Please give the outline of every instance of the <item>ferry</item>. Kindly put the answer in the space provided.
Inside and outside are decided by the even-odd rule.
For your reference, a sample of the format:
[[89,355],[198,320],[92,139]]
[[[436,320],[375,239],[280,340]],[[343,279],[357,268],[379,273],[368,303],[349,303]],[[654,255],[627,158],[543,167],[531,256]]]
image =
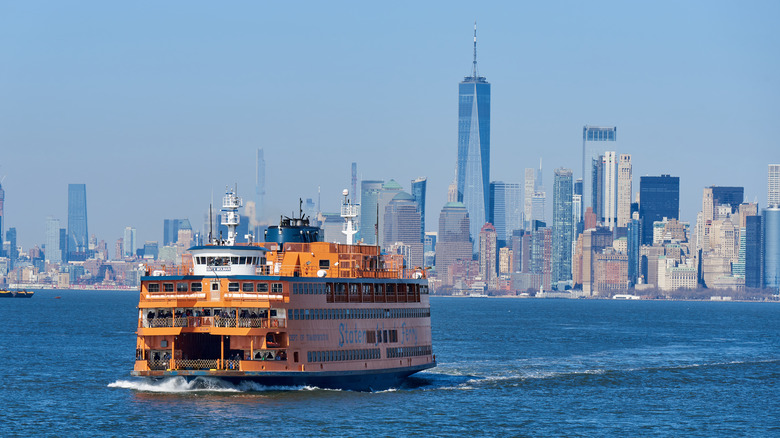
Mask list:
[[278,226],[269,227],[262,242],[236,243],[236,230],[240,220],[238,209],[243,204],[234,189],[227,189],[223,199],[222,222],[227,228],[227,239],[209,237],[209,244],[190,248],[179,266],[148,266],[141,280],[137,329],[136,358],[132,375],[153,378],[180,376],[190,380],[200,377],[216,377],[234,383],[250,381],[267,386],[296,387],[307,386],[365,391],[374,391],[397,387],[411,374],[437,366],[432,348],[428,282],[423,269],[405,269],[402,256],[382,254],[378,246],[353,243],[359,206],[350,202],[346,189],[341,210],[347,244],[325,242],[320,228],[311,225],[301,210],[298,218],[282,217]]
[[0,292],[0,298],[30,298],[34,295],[35,291],[19,290],[8,290],[2,289]]

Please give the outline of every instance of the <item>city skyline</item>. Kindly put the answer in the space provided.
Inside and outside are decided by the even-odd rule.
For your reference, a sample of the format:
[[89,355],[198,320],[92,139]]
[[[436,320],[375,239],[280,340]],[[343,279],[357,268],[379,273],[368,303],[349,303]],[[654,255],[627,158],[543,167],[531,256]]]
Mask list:
[[[412,16],[403,8],[389,12],[366,9],[346,15],[344,9],[313,5],[303,13],[281,5],[262,7],[244,3],[230,11],[192,3],[185,11],[176,4],[155,5],[155,15],[140,7],[86,3],[69,7],[53,3],[4,5],[0,23],[7,37],[0,44],[9,67],[0,73],[2,151],[0,172],[6,194],[2,229],[16,228],[20,245],[27,249],[45,242],[46,217],[67,220],[66,184],[77,182],[88,185],[90,233],[112,243],[128,225],[138,230],[138,241],[162,240],[161,219],[173,217],[200,219],[214,194],[237,182],[240,196],[250,200],[256,184],[256,148],[265,150],[268,218],[295,211],[298,197],[314,197],[321,185],[324,211],[337,211],[341,190],[350,187],[350,162],[360,165],[359,179],[410,181],[420,175],[428,176],[427,211],[437,214],[446,202],[447,185],[452,181],[456,117],[455,83],[471,72],[471,29],[476,19],[480,27],[480,66],[492,78],[490,180],[523,183],[522,171],[543,157],[549,168],[581,169],[578,133],[583,125],[620,126],[619,154],[631,154],[635,188],[641,175],[670,174],[680,177],[680,220],[695,223],[702,188],[710,186],[745,186],[745,199],[763,205],[767,196],[766,165],[779,162],[775,104],[780,94],[774,57],[767,56],[780,40],[770,18],[777,15],[778,5],[770,2],[739,5],[679,4],[671,18],[660,8],[599,2],[585,11],[553,5],[487,5],[477,13],[423,4]],[[529,14],[539,19],[520,28],[512,17]],[[612,26],[595,28],[586,24],[596,17]],[[739,151],[739,167],[723,156]],[[543,173],[545,187],[552,187],[553,171]],[[655,32],[662,18],[668,31]],[[79,23],[80,33],[71,32],[72,23]],[[245,53],[264,53],[264,57],[247,57]],[[327,85],[332,93],[318,93]]]

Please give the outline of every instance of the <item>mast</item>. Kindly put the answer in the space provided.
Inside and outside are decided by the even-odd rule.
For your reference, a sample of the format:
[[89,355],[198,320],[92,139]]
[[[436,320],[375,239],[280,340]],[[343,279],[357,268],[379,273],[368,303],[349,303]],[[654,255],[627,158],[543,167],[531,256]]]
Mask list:
[[229,246],[234,245],[237,232],[237,228],[240,222],[240,215],[238,214],[238,210],[242,205],[242,200],[236,195],[237,185],[235,189],[227,189],[224,197],[223,198],[221,224],[227,226],[228,230],[227,239],[225,243]]
[[348,246],[353,244],[353,237],[358,231],[356,219],[359,213],[359,204],[352,204],[348,198],[349,192],[346,188],[342,192],[344,199],[341,209],[341,216],[345,221],[342,232],[346,236]]

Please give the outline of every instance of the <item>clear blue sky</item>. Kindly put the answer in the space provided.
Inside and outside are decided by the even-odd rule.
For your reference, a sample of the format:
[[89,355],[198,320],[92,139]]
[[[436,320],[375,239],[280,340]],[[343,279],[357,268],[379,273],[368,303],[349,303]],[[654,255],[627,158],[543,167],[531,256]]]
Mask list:
[[711,185],[743,185],[749,200],[765,205],[767,164],[780,162],[780,25],[780,2],[396,2],[120,2],[0,1],[0,173],[6,193],[6,227],[15,226],[24,249],[44,242],[45,216],[52,215],[67,223],[67,183],[87,183],[89,231],[112,245],[126,225],[137,227],[140,240],[161,240],[163,218],[187,217],[199,228],[213,191],[218,201],[225,186],[237,183],[240,194],[251,200],[254,189],[254,149],[264,147],[267,166],[268,209],[272,218],[296,210],[298,197],[315,197],[320,185],[324,211],[337,211],[341,190],[350,184],[350,162],[357,161],[361,179],[396,179],[408,190],[411,178],[428,176],[427,229],[435,231],[449,182],[453,181],[457,146],[457,84],[471,69],[473,21],[479,21],[479,70],[492,84],[491,180],[521,182],[523,168],[536,166],[543,157],[545,185],[551,190],[553,168],[570,166],[580,178],[582,125],[618,125],[618,152],[633,154],[635,193],[642,175],[672,174],[681,177],[681,215],[692,222],[701,205],[701,188]]

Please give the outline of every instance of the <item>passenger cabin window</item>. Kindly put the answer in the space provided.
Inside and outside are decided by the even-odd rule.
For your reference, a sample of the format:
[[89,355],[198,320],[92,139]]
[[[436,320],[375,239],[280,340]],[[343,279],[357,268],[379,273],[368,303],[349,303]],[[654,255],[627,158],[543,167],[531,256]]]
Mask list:
[[201,292],[202,290],[202,284],[200,283],[191,283],[191,291],[194,292]]
[[151,284],[147,284],[147,290],[150,292],[158,292],[160,291],[160,287],[159,283],[149,283]]
[[246,282],[242,284],[242,288],[243,292],[254,292],[254,283],[248,282]]
[[178,283],[177,282],[176,287],[177,292],[187,292],[188,290],[188,284],[186,283]]
[[275,293],[282,293],[283,291],[283,284],[281,283],[272,283],[272,292]]
[[239,291],[239,283],[237,282],[232,282],[228,284],[228,291],[232,292],[236,292]]
[[212,283],[211,284],[211,291],[219,291],[220,289],[220,285],[218,282],[214,282]]
[[163,288],[164,292],[172,292],[174,291],[174,287],[173,283],[163,283]]
[[266,283],[258,283],[257,286],[257,292],[268,292],[268,284]]
[[[210,266],[229,266],[231,263],[231,257],[207,257],[207,264]],[[238,258],[233,258],[236,259]]]

